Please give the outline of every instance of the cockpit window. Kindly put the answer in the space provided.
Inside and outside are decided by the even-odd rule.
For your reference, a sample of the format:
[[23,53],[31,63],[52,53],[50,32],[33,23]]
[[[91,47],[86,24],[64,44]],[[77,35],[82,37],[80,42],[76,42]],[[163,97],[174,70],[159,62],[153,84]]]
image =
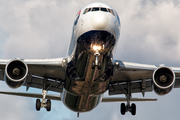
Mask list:
[[115,14],[113,10],[112,9],[108,9],[108,12],[112,13],[115,17]]
[[91,10],[94,11],[99,11],[99,7],[95,7]]
[[86,8],[83,13],[84,14],[85,14],[91,11],[98,11],[109,12],[115,16],[115,14],[113,10],[111,9],[105,8],[101,7],[103,8],[99,7],[96,7],[92,8]]
[[84,14],[85,14],[90,11],[91,11],[91,8],[86,8],[83,13]]
[[108,12],[106,8],[101,8],[101,11]]
[[86,13],[92,10],[90,9],[92,8],[88,8],[86,12]]
[[111,10],[111,12],[115,17],[115,14],[113,10]]
[[86,13],[87,9],[88,9],[90,8],[86,8],[83,13],[84,15]]

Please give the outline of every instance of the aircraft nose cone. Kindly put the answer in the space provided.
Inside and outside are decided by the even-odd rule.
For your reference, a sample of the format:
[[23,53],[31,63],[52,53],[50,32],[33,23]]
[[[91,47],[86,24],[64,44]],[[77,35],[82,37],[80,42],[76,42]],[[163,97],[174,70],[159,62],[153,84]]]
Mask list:
[[102,30],[106,28],[108,24],[109,20],[108,16],[104,13],[100,12],[96,12],[95,14],[94,12],[91,18],[91,21],[92,27],[98,30]]

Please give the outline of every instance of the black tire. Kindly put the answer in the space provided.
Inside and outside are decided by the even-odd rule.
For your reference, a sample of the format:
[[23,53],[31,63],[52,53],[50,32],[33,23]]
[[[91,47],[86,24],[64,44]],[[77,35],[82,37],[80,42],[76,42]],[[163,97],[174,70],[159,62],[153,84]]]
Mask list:
[[131,113],[132,115],[136,115],[136,106],[133,102],[131,105]]
[[122,115],[125,115],[126,109],[125,103],[121,103],[121,111],[120,111]]
[[93,60],[92,65],[91,67],[93,68],[91,69],[95,69],[95,62]]
[[51,111],[51,102],[48,98],[47,102],[47,106],[46,107],[47,111]]
[[98,61],[98,69],[101,69],[101,61]]
[[40,99],[36,99],[36,110],[39,111],[41,107],[41,103]]

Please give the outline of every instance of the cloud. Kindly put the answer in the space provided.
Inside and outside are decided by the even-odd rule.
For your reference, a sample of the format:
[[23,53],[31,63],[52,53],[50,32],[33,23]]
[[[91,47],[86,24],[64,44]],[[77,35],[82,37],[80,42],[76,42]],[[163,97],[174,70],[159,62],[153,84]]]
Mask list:
[[[130,10],[134,10],[134,13],[130,12],[132,16],[126,15],[126,10],[124,14],[122,12],[121,21],[122,26],[121,33],[121,38],[119,43],[118,50],[120,51],[120,55],[119,56],[129,60],[130,59],[135,59],[141,62],[154,63],[164,62],[169,64],[173,64],[176,60],[177,63],[179,60],[178,56],[179,54],[179,44],[178,44],[180,37],[178,33],[179,29],[178,21],[180,18],[178,15],[179,13],[179,9],[178,5],[175,6],[173,2],[167,1],[162,2],[156,5],[150,3],[143,6],[140,3],[136,5],[134,9],[130,9]],[[171,59],[172,57],[176,59]],[[171,61],[171,63],[169,62],[167,61]]]
[[[26,58],[49,58],[66,56],[69,43],[71,38],[72,28],[75,16],[79,10],[81,8],[87,4],[96,0],[37,0],[15,0],[17,1],[9,0],[0,0],[0,58],[13,58],[17,57]],[[157,64],[164,63],[171,66],[180,66],[180,41],[180,33],[179,35],[180,27],[180,3],[176,0],[135,0],[126,1],[122,0],[105,0],[103,1],[114,7],[119,15],[121,20],[121,34],[116,51],[115,58],[126,61],[142,63]],[[170,117],[174,120],[178,120],[180,116],[178,112],[180,110],[177,106],[179,102],[178,93],[178,89],[165,96],[160,97],[152,93],[147,93],[145,97],[158,98],[158,102],[144,102],[137,103],[137,116],[132,116],[129,112],[125,116],[121,116],[119,110],[120,103],[102,103],[92,111],[87,113],[82,113],[78,119],[115,119],[129,120],[144,119],[148,120],[153,119],[162,119],[166,120]],[[60,102],[52,102],[53,110],[48,113],[45,109],[39,112],[36,112],[35,107],[35,99],[31,99],[27,98],[10,96],[0,95],[0,113],[1,119],[16,119],[20,120],[29,119],[54,119],[62,119],[67,120],[76,119],[76,113],[70,111]],[[5,83],[1,83],[0,86],[1,90],[12,90],[7,88]],[[23,86],[21,89],[17,89],[12,91],[25,91]],[[142,94],[135,94],[134,97],[142,97]],[[38,93],[42,93],[40,89]],[[35,90],[30,90],[30,92]]]

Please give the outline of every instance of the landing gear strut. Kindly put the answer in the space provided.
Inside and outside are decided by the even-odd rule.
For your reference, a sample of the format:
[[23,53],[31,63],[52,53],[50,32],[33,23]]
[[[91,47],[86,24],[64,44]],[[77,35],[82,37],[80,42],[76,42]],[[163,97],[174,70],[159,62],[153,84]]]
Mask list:
[[95,61],[93,61],[92,64],[92,69],[95,69],[95,65],[96,66],[99,68],[97,69],[101,69],[101,61],[98,61],[96,65]]
[[42,89],[43,87],[42,94],[42,103],[39,98],[38,100],[37,98],[36,103],[36,110],[39,111],[40,111],[40,109],[44,107],[44,109],[45,107],[47,111],[51,111],[51,100],[49,99],[46,100],[46,96],[47,92],[53,84],[54,83],[56,83],[58,79],[55,80],[52,84],[47,87],[46,80],[47,82],[47,78],[44,78],[43,85]]
[[126,96],[127,101],[127,105],[124,104],[126,103],[121,103],[120,111],[122,115],[126,115],[124,114],[129,111],[129,113],[130,111],[132,115],[136,115],[136,106],[133,102],[130,107],[131,92],[131,82],[128,82],[127,84],[127,88],[129,89],[126,90],[123,88],[122,87],[119,83],[120,86],[123,90]]
[[92,69],[95,69],[95,65],[96,67],[97,65],[98,69],[101,69],[101,61],[98,61],[98,58],[100,54],[98,50],[96,50],[95,54],[94,52],[95,57],[95,61],[92,62]]
[[[51,111],[51,100],[49,99],[48,98],[46,102],[46,96],[47,92],[53,85],[55,83],[59,80],[57,79],[49,85],[48,83],[48,85],[46,84],[47,80],[47,78],[44,78],[43,83],[42,89],[43,87],[42,92],[42,103],[39,98],[38,100],[37,98],[36,103],[36,110],[39,111],[40,111],[40,109],[44,107],[44,109],[45,107],[47,111]],[[59,84],[62,84],[62,80],[61,83]]]

